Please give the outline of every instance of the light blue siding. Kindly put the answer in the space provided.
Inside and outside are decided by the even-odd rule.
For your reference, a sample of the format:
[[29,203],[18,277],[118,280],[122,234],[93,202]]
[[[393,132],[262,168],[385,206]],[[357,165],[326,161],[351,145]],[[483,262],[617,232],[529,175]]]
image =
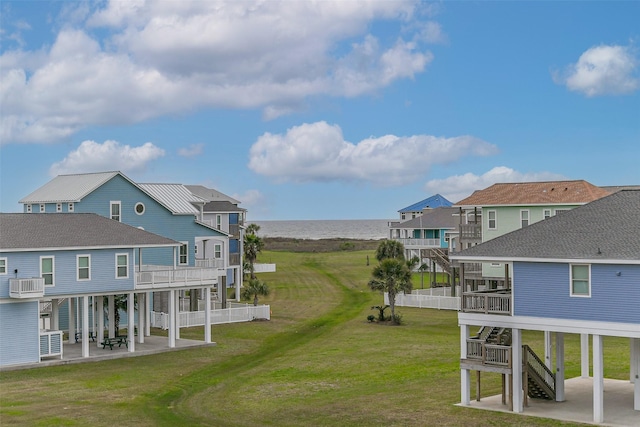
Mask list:
[[570,297],[569,272],[569,264],[541,263],[514,263],[514,315],[522,316],[630,323],[640,324],[640,265],[611,265],[591,264],[591,297]]
[[[134,289],[134,278],[135,272],[133,250],[117,249],[107,249],[103,250],[55,251],[8,253],[1,253],[0,256],[7,257],[11,274],[0,275],[0,298],[9,298],[9,278],[23,278],[40,277],[40,256],[54,257],[54,286],[45,286],[45,296],[49,296],[117,291],[127,292]],[[90,275],[92,280],[77,281],[76,255],[90,255],[91,263]],[[125,279],[115,279],[116,264],[115,257],[117,253],[129,253],[129,277]],[[17,275],[13,273],[15,269],[19,270]]]
[[39,309],[37,300],[36,301],[20,302],[0,304],[0,365],[3,366],[21,363],[30,363],[39,361]]

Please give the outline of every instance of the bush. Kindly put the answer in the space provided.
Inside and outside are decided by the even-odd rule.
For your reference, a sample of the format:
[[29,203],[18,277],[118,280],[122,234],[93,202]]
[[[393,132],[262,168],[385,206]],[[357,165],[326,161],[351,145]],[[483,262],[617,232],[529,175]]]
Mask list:
[[355,249],[355,244],[352,242],[343,242],[339,245],[339,249],[342,251],[346,251],[353,250]]
[[391,319],[393,323],[397,325],[401,325],[403,323],[402,319],[402,315],[398,313],[397,313],[393,315],[392,319]]
[[367,318],[368,322],[373,322],[375,320],[375,316],[373,315],[368,315]]

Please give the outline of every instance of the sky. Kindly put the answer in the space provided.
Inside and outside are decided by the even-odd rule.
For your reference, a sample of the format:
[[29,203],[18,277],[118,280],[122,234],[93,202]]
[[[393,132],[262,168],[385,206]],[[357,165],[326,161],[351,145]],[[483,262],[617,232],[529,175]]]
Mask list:
[[0,212],[22,211],[18,201],[57,175],[118,170],[136,182],[202,184],[241,200],[250,220],[325,219],[394,219],[400,209],[438,193],[455,203],[475,191],[499,182],[583,179],[600,186],[640,184],[640,2],[412,1],[112,1],[1,1],[0,10]]

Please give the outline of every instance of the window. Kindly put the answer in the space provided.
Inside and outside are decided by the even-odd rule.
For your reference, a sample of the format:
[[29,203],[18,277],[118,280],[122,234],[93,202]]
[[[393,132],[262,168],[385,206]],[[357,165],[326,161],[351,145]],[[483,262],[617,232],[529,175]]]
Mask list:
[[523,228],[529,225],[529,210],[521,210],[520,213],[521,224],[521,228]]
[[551,217],[551,211],[550,209],[546,209],[543,211],[543,215],[544,219],[547,219]]
[[62,213],[62,203],[57,203],[56,206],[56,212],[60,213],[61,211]]
[[570,278],[571,282],[571,296],[579,296],[590,297],[590,265],[580,264],[574,264],[570,266],[571,270]]
[[90,255],[77,255],[77,281],[86,280],[91,280],[90,273]]
[[26,207],[26,213],[32,213],[32,206],[31,204],[27,204]]
[[44,204],[40,204],[39,211],[41,213],[45,213],[46,209],[46,205]]
[[74,212],[74,203],[69,203],[68,206],[68,212]]
[[40,257],[40,277],[44,278],[45,286],[55,286],[54,277],[54,272],[55,268],[54,257]]
[[187,265],[188,263],[188,245],[187,243],[183,243],[180,247],[179,252],[179,264],[182,265]]
[[8,274],[7,273],[7,258],[0,258],[0,275]]
[[116,254],[116,278],[128,278],[128,254]]
[[568,209],[556,209],[555,212],[556,215],[563,213],[568,211]]
[[401,214],[401,219],[404,220],[406,219],[406,214],[404,213]]
[[134,209],[135,209],[136,214],[141,215],[143,214],[145,210],[145,205],[142,203],[140,202],[136,204]]
[[218,214],[216,214],[216,227],[219,231],[221,229],[222,215]]
[[222,257],[222,245],[220,244],[215,244],[214,247],[214,258],[219,259],[223,258]]
[[111,201],[110,204],[110,218],[117,221],[121,221],[121,202],[119,201]]
[[497,212],[494,210],[490,211],[488,211],[488,229],[497,229]]

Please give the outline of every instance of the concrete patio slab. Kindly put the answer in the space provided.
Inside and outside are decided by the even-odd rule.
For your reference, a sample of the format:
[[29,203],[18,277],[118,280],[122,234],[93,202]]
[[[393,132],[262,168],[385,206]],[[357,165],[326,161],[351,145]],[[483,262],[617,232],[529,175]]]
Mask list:
[[[593,378],[578,378],[565,380],[565,394],[566,400],[562,402],[556,402],[539,399],[528,399],[529,406],[525,407],[522,415],[540,417],[602,426],[623,427],[640,427],[640,411],[633,410],[633,399],[634,385],[629,381],[608,379],[604,379],[604,422],[599,424],[593,422]],[[480,402],[472,400],[470,406],[458,405],[472,408],[505,412],[510,412],[507,406],[502,404],[502,395],[482,397]]]

